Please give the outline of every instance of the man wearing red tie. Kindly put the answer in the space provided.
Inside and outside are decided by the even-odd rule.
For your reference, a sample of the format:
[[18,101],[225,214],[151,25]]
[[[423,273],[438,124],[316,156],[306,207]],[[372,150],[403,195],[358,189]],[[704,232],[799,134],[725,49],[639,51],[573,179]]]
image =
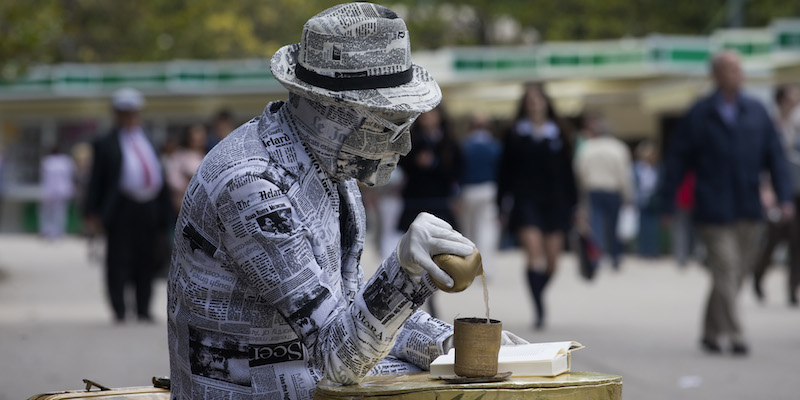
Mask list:
[[111,131],[94,142],[94,158],[88,190],[85,214],[88,229],[95,234],[105,234],[107,242],[106,267],[106,280],[107,290],[115,321],[120,324],[126,319],[125,290],[130,282],[135,289],[137,319],[143,322],[153,321],[149,311],[153,277],[157,269],[156,250],[158,234],[165,231],[172,214],[162,168],[155,149],[147,137],[141,123],[140,111],[144,105],[143,95],[135,89],[125,88],[114,92],[111,101],[116,123]]

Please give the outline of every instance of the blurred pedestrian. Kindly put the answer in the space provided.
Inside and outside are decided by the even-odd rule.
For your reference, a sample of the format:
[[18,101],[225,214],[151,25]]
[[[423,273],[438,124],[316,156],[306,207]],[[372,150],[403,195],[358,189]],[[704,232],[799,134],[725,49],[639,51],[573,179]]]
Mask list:
[[231,133],[235,128],[235,124],[233,120],[232,113],[226,109],[222,109],[216,113],[211,123],[207,139],[207,145],[206,152],[211,150],[217,144]]
[[5,178],[4,174],[5,168],[5,149],[3,141],[4,139],[0,137],[0,228],[2,228],[3,214],[3,202],[5,186],[4,181],[5,183]]
[[365,206],[374,208],[375,215],[378,221],[377,232],[377,244],[382,258],[389,257],[395,249],[397,243],[402,236],[404,232],[399,229],[398,224],[399,219],[403,210],[403,202],[401,194],[405,179],[401,168],[396,168],[391,174],[387,183],[383,186],[367,187],[362,187],[362,191],[364,195]]
[[191,179],[201,163],[206,153],[207,140],[208,136],[204,125],[198,123],[187,126],[183,131],[177,147],[173,153],[164,158],[164,164],[166,179],[172,201],[173,210],[177,213],[179,212],[184,195]]
[[[403,208],[398,225],[399,231],[406,232],[419,213],[427,212],[447,222],[454,229],[458,230],[454,207],[454,201],[458,191],[458,184],[462,166],[462,162],[460,149],[450,130],[450,121],[442,103],[435,108],[420,115],[410,128],[412,144],[411,151],[399,161],[399,165],[405,178],[401,194],[403,202]],[[433,296],[427,301],[430,313],[434,318],[438,315]]]
[[70,202],[75,192],[75,181],[76,167],[71,157],[60,150],[59,146],[54,146],[50,153],[42,158],[40,172],[40,182],[41,192],[40,201],[39,232],[42,237],[50,240],[61,238],[66,232],[69,207]]
[[96,234],[106,234],[106,286],[115,321],[121,324],[125,319],[126,312],[125,291],[131,282],[135,289],[137,318],[144,322],[152,321],[150,310],[153,277],[157,267],[156,251],[159,235],[164,234],[172,215],[168,190],[164,182],[163,171],[157,155],[142,126],[140,111],[144,105],[144,97],[137,89],[123,88],[114,92],[111,101],[114,114],[114,126],[111,131],[94,142],[92,170],[89,184],[85,214],[87,226]]
[[587,211],[592,235],[597,245],[610,259],[612,266],[615,270],[620,268],[622,245],[617,234],[621,207],[634,204],[634,186],[630,151],[624,143],[613,136],[604,117],[593,111],[588,111],[584,116],[584,131],[586,138],[575,158],[576,175],[583,199],[583,208]]
[[[794,217],[791,184],[779,133],[763,105],[742,92],[743,74],[738,53],[723,50],[713,56],[710,69],[715,86],[713,93],[695,103],[683,118],[665,158],[665,172],[662,199],[672,199],[687,170],[693,170],[696,174],[694,218],[699,236],[705,245],[712,284],[707,303],[700,344],[702,349],[710,353],[721,353],[720,339],[729,340],[731,353],[744,356],[749,350],[741,324],[737,303],[738,292],[745,274],[755,261],[763,228],[763,211],[759,197],[759,177],[763,170],[769,170],[780,206],[781,218],[787,220]],[[668,215],[672,212],[673,203],[666,200],[664,210]]]
[[74,177],[75,187],[73,199],[75,206],[78,210],[85,210],[86,198],[91,171],[92,160],[93,156],[92,152],[93,150],[90,142],[80,141],[71,147],[70,154],[75,167],[75,172]]
[[[87,206],[87,200],[89,183],[91,175],[93,152],[93,147],[90,142],[82,141],[73,146],[71,150],[71,154],[75,167],[75,193],[73,199],[76,209],[85,211]],[[104,249],[103,238],[87,226],[85,221],[81,221],[81,235],[86,238],[88,251],[87,255],[90,262],[99,265],[104,265]]]
[[[671,219],[672,248],[673,254],[679,266],[684,268],[688,263],[689,257],[695,253],[695,234],[692,219],[692,215],[694,208],[694,187],[696,178],[694,172],[688,170],[677,189],[674,199],[674,213]],[[662,199],[659,201],[670,201],[667,199]]]
[[505,138],[498,179],[498,205],[512,203],[507,217],[508,229],[514,232],[525,252],[527,265],[526,276],[534,302],[535,314],[535,328],[540,329],[545,326],[545,313],[544,292],[556,270],[564,244],[565,231],[570,228],[577,201],[577,196],[572,165],[572,147],[568,130],[555,111],[552,102],[545,94],[541,85],[531,83],[525,87],[513,125]]
[[[767,232],[764,243],[755,265],[753,279],[753,286],[756,296],[760,300],[764,300],[764,294],[762,286],[762,279],[768,268],[772,263],[774,251],[779,244],[785,243],[788,251],[787,265],[789,269],[788,280],[788,299],[791,306],[798,306],[797,291],[800,284],[800,240],[800,228],[797,214],[792,220],[785,220],[781,218],[780,205],[776,200],[774,191],[768,179],[762,179],[762,203],[767,213]],[[789,162],[792,179],[795,210],[800,206],[800,89],[795,85],[779,85],[776,89],[774,98],[777,106],[776,125],[782,135],[786,157]]]
[[461,148],[462,152],[463,168],[461,179],[459,222],[462,234],[473,241],[481,252],[485,274],[490,275],[492,270],[495,266],[494,261],[500,238],[499,215],[496,202],[497,192],[497,176],[502,148],[502,143],[491,134],[490,129],[491,118],[482,111],[476,111],[470,118],[468,135],[464,138]]
[[649,140],[642,140],[635,148],[634,176],[635,188],[635,200],[639,218],[638,231],[636,245],[637,253],[643,258],[654,258],[660,256],[660,207],[658,203],[659,199],[657,191],[659,176],[658,152],[654,143]]

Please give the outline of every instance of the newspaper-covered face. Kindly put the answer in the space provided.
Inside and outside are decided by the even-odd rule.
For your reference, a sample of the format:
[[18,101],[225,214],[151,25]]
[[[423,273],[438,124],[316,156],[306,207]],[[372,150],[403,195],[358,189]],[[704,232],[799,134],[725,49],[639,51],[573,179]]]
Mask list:
[[337,175],[352,177],[369,186],[377,186],[384,185],[389,182],[391,174],[397,166],[400,157],[406,155],[411,149],[410,127],[416,118],[417,114],[396,113],[392,114],[371,112],[367,110],[356,110],[363,118],[359,127],[345,139],[337,157]]
[[360,109],[354,109],[322,104],[292,94],[289,101],[290,109],[297,121],[303,138],[322,166],[331,177],[337,180],[354,178],[369,186],[383,185],[387,183],[401,156],[405,155],[411,150],[410,126],[419,114],[399,113],[378,113]]

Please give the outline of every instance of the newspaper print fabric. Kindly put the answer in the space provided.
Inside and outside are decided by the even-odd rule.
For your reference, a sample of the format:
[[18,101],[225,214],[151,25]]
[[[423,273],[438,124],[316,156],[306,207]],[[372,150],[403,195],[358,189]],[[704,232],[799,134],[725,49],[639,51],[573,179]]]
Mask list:
[[[273,55],[270,65],[272,75],[290,91],[319,102],[350,107],[360,107],[376,111],[386,110],[398,112],[422,113],[433,109],[441,100],[440,88],[431,75],[423,68],[410,61],[410,38],[405,23],[392,11],[379,5],[367,3],[350,3],[336,6],[326,10],[309,20],[303,30],[302,43],[284,46]],[[316,73],[332,77],[343,76],[368,76],[383,75],[400,72],[411,68],[413,76],[410,82],[385,88],[353,90],[331,90],[312,85],[296,77],[297,58],[302,58],[301,62]]]
[[[334,106],[308,100],[298,95],[290,95],[289,102],[286,106],[296,124],[300,138],[310,149],[327,174],[337,180],[345,180],[353,177],[369,186],[379,186],[387,183],[401,156],[408,154],[411,148],[410,132],[407,126],[399,133],[387,128],[370,113],[355,109]],[[384,116],[412,121],[416,118],[416,114],[396,113],[383,112]],[[364,113],[373,117],[362,117]]]
[[366,283],[359,262],[364,244],[365,212],[356,180],[333,181],[298,137],[298,127],[283,102],[271,103],[262,115],[242,125],[209,153],[190,183],[177,224],[168,289],[168,335],[173,399],[311,398],[317,382],[324,378],[341,383],[356,383],[369,374],[399,373],[428,367],[430,361],[443,352],[442,344],[452,333],[451,326],[417,309],[435,289],[428,276],[418,285],[400,267],[393,253]]

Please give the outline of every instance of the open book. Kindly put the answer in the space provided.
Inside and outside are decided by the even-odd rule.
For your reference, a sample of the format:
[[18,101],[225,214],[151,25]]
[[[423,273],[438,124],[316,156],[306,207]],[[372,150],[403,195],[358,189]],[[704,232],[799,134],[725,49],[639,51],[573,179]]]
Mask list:
[[[562,342],[530,343],[531,344],[501,346],[499,353],[498,374],[511,371],[513,376],[555,376],[570,371],[571,363],[571,352],[585,347],[576,341],[564,341]],[[434,378],[449,377],[454,376],[455,349],[451,349],[447,354],[440,355],[430,365],[430,376]]]

